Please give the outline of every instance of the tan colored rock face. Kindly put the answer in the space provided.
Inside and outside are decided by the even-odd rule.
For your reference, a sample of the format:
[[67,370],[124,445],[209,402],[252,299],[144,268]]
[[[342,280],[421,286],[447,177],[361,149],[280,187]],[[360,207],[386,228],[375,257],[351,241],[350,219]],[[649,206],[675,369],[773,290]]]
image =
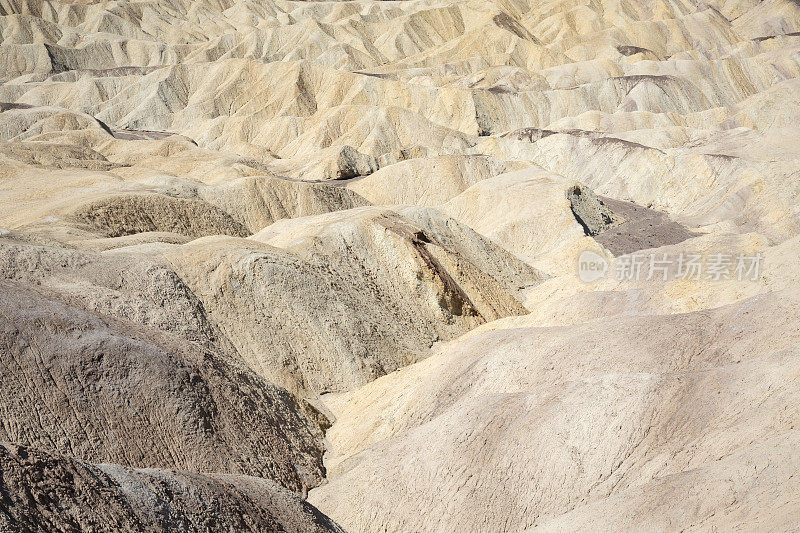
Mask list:
[[[337,2],[206,0],[0,0],[0,442],[0,529],[191,530],[327,530],[372,531],[668,530],[791,529],[798,521],[796,412],[800,227],[800,10],[795,0],[689,2],[433,0]],[[695,256],[732,262],[727,277],[646,275],[657,259]],[[630,252],[642,259],[642,276],[619,276]],[[759,269],[743,277],[731,268],[746,258],[759,258]]]
[[537,283],[542,277],[538,272],[474,232],[433,211],[418,224],[388,209],[368,207],[275,222],[248,240],[216,238],[202,239],[165,251],[165,257],[199,297],[207,314],[222,330],[249,365],[268,380],[302,395],[348,390],[423,357],[435,342],[451,339],[488,320],[527,312],[516,295],[521,288]]

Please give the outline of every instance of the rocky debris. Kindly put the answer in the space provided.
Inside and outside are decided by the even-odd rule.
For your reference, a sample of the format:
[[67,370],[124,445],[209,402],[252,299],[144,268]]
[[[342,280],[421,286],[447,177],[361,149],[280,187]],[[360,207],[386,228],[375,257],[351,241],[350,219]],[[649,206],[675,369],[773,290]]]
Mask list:
[[297,495],[268,480],[244,476],[209,474],[204,475],[180,471],[151,469],[133,469],[110,464],[95,464],[25,446],[0,443],[0,528],[4,531],[88,531],[92,532],[117,531],[177,531],[181,532],[218,531],[232,531],[343,532],[339,526]]
[[645,55],[650,59],[657,59],[651,51],[645,48],[629,45],[618,45],[615,47],[619,53],[625,56],[632,56],[637,54],[641,54]]
[[492,21],[498,26],[512,33],[521,39],[528,40],[540,45],[543,44],[534,36],[521,24],[507,13],[502,12],[493,16]]
[[118,130],[112,130],[113,138],[124,140],[157,140],[169,138],[175,134],[169,132],[140,130],[120,129]]
[[513,140],[523,141],[534,143],[551,135],[559,133],[555,131],[538,128],[528,127],[504,133],[500,135],[501,138],[505,138]]

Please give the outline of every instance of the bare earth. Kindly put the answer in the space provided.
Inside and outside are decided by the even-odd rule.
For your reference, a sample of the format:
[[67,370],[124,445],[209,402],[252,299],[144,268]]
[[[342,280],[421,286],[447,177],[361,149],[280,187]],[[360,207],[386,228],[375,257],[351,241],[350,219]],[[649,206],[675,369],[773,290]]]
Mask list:
[[[380,532],[588,531],[796,531],[800,526],[800,62],[800,4],[793,0],[546,1],[516,0],[297,1],[284,0],[0,0],[0,531],[321,531]],[[654,273],[655,258],[701,257],[704,269],[693,276],[674,268]],[[586,281],[584,256],[607,266],[604,276]],[[622,267],[638,256],[644,270],[635,276]]]

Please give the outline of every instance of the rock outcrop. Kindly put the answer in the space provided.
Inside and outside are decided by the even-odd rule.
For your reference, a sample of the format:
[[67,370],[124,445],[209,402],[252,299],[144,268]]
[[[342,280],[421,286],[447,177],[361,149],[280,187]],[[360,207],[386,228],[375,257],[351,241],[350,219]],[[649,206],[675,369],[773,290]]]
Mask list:
[[339,151],[334,164],[334,168],[329,171],[327,175],[331,178],[340,180],[369,175],[378,169],[378,165],[374,157],[360,152],[351,146],[345,145]]
[[204,531],[211,530],[313,532],[343,532],[341,528],[295,494],[266,479],[216,474],[207,475],[151,469],[131,469],[109,464],[92,464],[20,445],[0,444],[0,529],[11,531]]
[[[163,254],[202,302],[210,319],[217,324],[251,368],[270,381],[303,395],[346,391],[423,357],[434,343],[454,338],[478,325],[503,316],[527,313],[518,291],[542,280],[541,274],[481,236],[434,211],[419,225],[389,209],[366,207],[327,214],[278,221],[247,240],[215,237],[194,241],[183,246],[165,249]],[[460,234],[456,239],[450,227]]]
[[587,188],[579,185],[574,185],[567,190],[567,197],[570,203],[570,207],[577,221],[583,228],[586,235],[595,236],[621,223],[624,220],[609,209],[602,200],[597,197],[594,192]]

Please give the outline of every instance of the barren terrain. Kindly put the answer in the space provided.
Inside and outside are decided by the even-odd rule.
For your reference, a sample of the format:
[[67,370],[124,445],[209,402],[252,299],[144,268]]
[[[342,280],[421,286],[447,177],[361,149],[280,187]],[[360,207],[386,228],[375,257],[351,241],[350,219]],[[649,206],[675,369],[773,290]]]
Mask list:
[[800,524],[800,59],[800,4],[795,0],[371,0],[347,1],[236,0],[0,0],[0,531],[510,531],[796,531]]

